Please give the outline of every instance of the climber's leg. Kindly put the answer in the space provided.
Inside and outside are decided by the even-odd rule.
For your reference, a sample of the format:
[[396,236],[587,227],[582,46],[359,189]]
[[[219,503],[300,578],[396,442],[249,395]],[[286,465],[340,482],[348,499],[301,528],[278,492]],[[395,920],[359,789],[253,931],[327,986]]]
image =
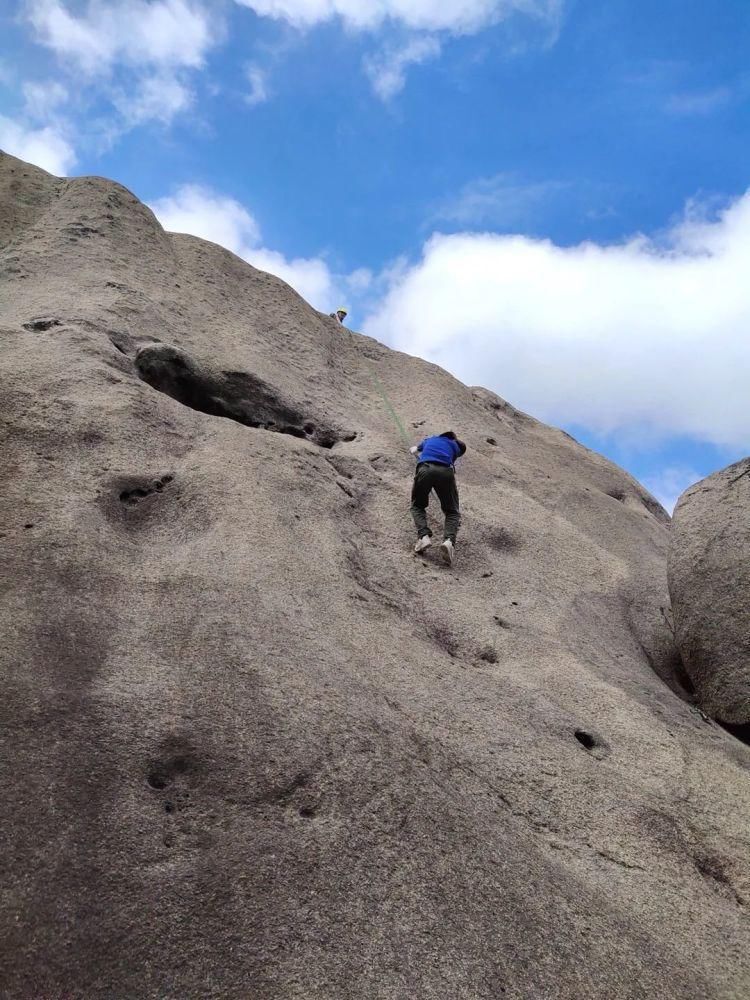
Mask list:
[[439,499],[443,513],[445,517],[444,538],[455,545],[461,521],[460,516],[460,505],[455,473],[452,467],[446,466],[438,466],[434,480],[434,487]]
[[426,511],[429,501],[429,497],[433,486],[432,465],[421,464],[416,469],[411,498],[411,513],[419,538],[430,538],[432,534],[428,524]]

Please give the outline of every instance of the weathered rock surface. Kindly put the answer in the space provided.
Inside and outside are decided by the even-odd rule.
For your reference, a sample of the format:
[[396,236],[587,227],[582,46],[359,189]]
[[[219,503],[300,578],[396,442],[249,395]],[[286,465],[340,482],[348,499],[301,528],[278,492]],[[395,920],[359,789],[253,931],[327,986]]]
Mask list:
[[[205,241],[164,233],[148,210],[120,186],[94,177],[60,181],[5,155],[0,158],[0,322],[2,603],[0,996],[12,998],[237,998],[241,1000],[486,1000],[746,997],[750,983],[750,750],[689,705],[666,616],[668,517],[631,477],[558,431],[528,418],[487,390],[464,387],[444,371],[336,327],[281,282]],[[412,556],[408,495],[413,466],[362,360],[376,372],[415,438],[453,426],[470,446],[460,472],[465,524],[454,569]]]
[[675,636],[685,668],[695,688],[696,698],[705,712],[722,722],[740,725],[750,725],[750,461],[749,457],[697,483],[681,496],[675,511],[668,562],[670,591],[674,615]]

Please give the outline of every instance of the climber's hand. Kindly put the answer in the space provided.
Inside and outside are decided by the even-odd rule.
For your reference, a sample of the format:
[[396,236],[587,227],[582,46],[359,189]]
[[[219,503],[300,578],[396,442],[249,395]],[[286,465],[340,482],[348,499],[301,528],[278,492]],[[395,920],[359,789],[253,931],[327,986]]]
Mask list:
[[413,446],[410,448],[410,452],[412,455],[416,455],[418,451],[418,447],[417,446]]

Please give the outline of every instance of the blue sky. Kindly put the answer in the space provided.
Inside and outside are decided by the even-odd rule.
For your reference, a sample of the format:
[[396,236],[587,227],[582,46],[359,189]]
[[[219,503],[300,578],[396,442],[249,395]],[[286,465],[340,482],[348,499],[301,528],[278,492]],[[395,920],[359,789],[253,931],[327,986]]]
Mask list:
[[58,173],[97,173],[117,179],[154,207],[165,225],[209,237],[290,281],[318,307],[351,306],[351,326],[442,364],[471,384],[486,384],[516,405],[567,430],[632,471],[668,505],[689,482],[749,453],[750,420],[746,387],[750,348],[750,194],[750,4],[740,0],[330,0],[29,0],[4,5],[0,18],[0,147]]

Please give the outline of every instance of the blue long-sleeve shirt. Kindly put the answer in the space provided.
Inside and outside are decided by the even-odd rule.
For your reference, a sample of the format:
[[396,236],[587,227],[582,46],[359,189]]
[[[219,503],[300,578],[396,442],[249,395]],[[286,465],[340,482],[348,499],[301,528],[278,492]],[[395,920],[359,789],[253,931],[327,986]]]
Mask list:
[[419,462],[431,462],[451,466],[462,453],[460,446],[456,440],[440,436],[435,436],[424,439],[417,447]]

